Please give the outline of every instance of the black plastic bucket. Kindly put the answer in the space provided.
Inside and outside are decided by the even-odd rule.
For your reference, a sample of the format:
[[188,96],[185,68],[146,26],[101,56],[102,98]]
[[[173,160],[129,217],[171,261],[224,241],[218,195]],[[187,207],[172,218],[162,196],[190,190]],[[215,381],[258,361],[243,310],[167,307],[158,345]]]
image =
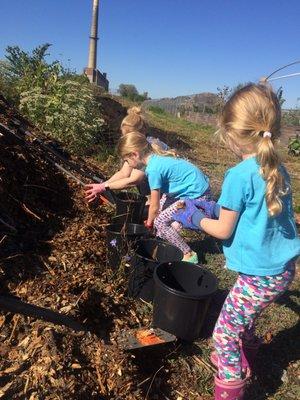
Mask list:
[[124,192],[115,193],[116,214],[113,218],[114,223],[122,224],[133,223],[137,224],[142,223],[143,219],[143,215],[146,199],[147,198],[136,193],[129,192],[123,191]]
[[149,232],[147,228],[143,225],[130,223],[125,225],[121,224],[111,224],[106,227],[107,254],[107,264],[112,268],[117,269],[119,266],[122,259],[127,253],[129,249],[134,247],[137,240],[144,236],[148,236]]
[[148,302],[153,301],[154,291],[154,286],[153,273],[156,266],[167,261],[180,261],[183,257],[183,252],[176,247],[164,241],[157,239],[141,239],[136,244],[135,253],[130,262],[132,268],[129,280],[128,289],[128,296],[135,298],[140,298]]
[[199,265],[186,262],[171,262],[161,264],[156,268],[154,273],[155,289],[153,308],[153,325],[173,334],[178,337],[188,341],[192,341],[198,338],[207,312],[212,295],[217,291],[217,278],[211,272]]

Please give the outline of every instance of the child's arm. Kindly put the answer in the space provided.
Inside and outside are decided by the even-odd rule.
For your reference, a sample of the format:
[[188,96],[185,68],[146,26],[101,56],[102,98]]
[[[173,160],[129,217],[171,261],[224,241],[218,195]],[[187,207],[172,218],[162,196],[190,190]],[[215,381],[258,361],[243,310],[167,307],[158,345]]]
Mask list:
[[124,162],[123,165],[120,170],[116,172],[113,176],[106,181],[105,182],[105,183],[109,183],[122,179],[130,177],[131,174],[133,170],[133,168],[129,166],[130,165],[126,162]]
[[157,215],[158,215],[160,206],[160,190],[158,189],[154,189],[156,190],[151,190],[150,200],[150,204],[149,208],[147,221],[146,223],[149,227],[153,225],[153,222]]
[[[204,218],[200,219],[199,224],[200,228],[207,233],[217,238],[222,239],[229,239],[231,236],[234,230],[239,216],[238,212],[221,207],[220,212],[219,218],[216,220],[208,218]],[[193,220],[197,219],[194,216]]]
[[[210,214],[213,216],[213,214],[218,215],[218,219],[212,219],[207,217],[204,212],[208,209],[205,210],[204,201],[202,205],[203,212],[195,206],[195,201],[187,199],[184,203],[185,203],[184,207],[179,209],[173,216],[173,220],[180,222],[185,227],[193,229],[201,229],[207,233],[211,235],[220,239],[228,239],[232,234],[234,230],[239,216],[239,212],[231,210],[227,208],[223,207],[220,208],[220,212],[216,214],[211,210]],[[206,202],[210,209],[212,202]]]
[[[90,202],[95,200],[96,196],[105,191],[108,186],[112,190],[129,188],[139,183],[143,180],[145,176],[144,172],[129,167],[128,163],[124,163],[122,168],[108,180],[104,182],[97,184],[91,184],[85,185],[85,189],[86,201]],[[118,175],[121,178],[117,179]]]
[[138,171],[140,170],[133,169],[129,177],[125,177],[117,180],[111,181],[106,181],[105,184],[107,186],[111,189],[113,190],[129,188],[135,186],[141,182],[145,177],[145,173],[142,171]]

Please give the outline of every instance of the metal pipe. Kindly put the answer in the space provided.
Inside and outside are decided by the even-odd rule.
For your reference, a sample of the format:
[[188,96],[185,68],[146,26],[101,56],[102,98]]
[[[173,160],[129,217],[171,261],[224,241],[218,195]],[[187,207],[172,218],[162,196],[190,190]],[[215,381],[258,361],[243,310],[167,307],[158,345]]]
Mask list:
[[295,61],[291,63],[285,65],[279,68],[274,71],[269,75],[266,77],[266,81],[269,81],[272,76],[276,73],[288,67],[293,65],[298,64],[300,63],[300,60],[296,60],[298,61]]
[[98,18],[99,4],[99,0],[93,0],[92,22],[91,27],[90,36],[89,49],[88,68],[96,69],[97,63],[97,55],[98,25]]
[[267,80],[270,81],[277,80],[279,79],[291,77],[295,76],[299,76],[300,75],[300,71],[299,73],[294,73],[290,74],[277,77],[275,77]]

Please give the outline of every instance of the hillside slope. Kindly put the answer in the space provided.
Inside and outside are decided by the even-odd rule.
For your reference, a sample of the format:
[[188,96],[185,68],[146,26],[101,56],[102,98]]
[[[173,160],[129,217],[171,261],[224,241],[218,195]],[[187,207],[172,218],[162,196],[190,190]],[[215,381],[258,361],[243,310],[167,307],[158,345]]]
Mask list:
[[192,95],[184,96],[180,96],[173,98],[163,98],[157,99],[147,100],[142,104],[146,108],[153,106],[159,107],[169,113],[175,115],[179,112],[182,112],[190,110],[192,111],[205,112],[205,109],[209,110],[213,110],[216,105],[218,101],[218,96],[213,93],[201,93]]

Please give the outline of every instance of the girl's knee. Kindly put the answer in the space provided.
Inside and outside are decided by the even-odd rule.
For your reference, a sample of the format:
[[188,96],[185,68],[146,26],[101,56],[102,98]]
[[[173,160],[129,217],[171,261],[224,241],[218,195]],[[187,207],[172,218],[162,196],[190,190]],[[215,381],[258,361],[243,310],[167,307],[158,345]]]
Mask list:
[[156,219],[155,217],[154,223],[154,227],[158,230],[162,230],[166,225],[162,218],[161,219],[159,215]]

